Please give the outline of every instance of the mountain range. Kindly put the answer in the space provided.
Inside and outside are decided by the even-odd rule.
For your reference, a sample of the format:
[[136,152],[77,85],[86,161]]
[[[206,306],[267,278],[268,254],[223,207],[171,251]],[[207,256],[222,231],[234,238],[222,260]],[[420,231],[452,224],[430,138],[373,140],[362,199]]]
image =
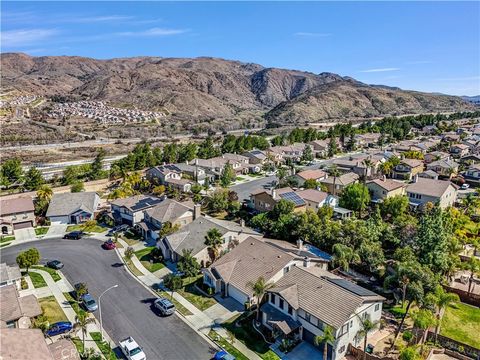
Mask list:
[[343,119],[430,112],[470,110],[475,106],[459,97],[410,91],[379,85],[369,85],[350,78],[331,73],[316,74],[308,72],[275,68],[267,68],[257,64],[206,57],[194,58],[171,58],[149,57],[121,58],[102,60],[72,56],[54,56],[34,57],[21,53],[3,53],[1,57],[1,76],[2,90],[16,89],[21,92],[45,96],[60,95],[73,100],[88,99],[105,101],[114,106],[133,106],[146,110],[163,111],[173,118],[201,121],[219,119],[231,121],[251,113],[260,114],[273,125],[302,125],[308,123]]

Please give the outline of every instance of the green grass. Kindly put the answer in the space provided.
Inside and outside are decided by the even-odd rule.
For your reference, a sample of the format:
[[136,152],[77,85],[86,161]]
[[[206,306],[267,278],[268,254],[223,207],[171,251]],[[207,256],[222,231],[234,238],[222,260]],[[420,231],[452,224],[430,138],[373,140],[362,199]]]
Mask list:
[[480,349],[480,309],[463,303],[458,303],[455,305],[447,308],[443,317],[442,321],[440,334],[451,338],[455,340]]
[[115,353],[111,348],[109,344],[105,341],[101,341],[101,333],[99,332],[91,332],[90,335],[97,345],[100,350],[107,360],[114,360],[118,359],[118,358]]
[[142,238],[141,235],[129,231],[126,232],[125,231],[121,237],[129,246],[134,246],[132,245],[138,244],[139,240],[143,239]]
[[249,316],[247,321],[243,321],[241,328],[234,325],[236,319],[244,318],[245,314],[240,316],[237,315],[221,325],[228,330],[233,333],[237,340],[241,341],[246,347],[255,352],[259,356],[263,359],[268,360],[279,360],[278,356],[269,348],[269,344],[266,343],[262,337],[252,326],[252,321],[253,317]]
[[42,275],[38,273],[33,272],[29,272],[29,275],[34,287],[35,288],[39,288],[46,287],[47,285]]
[[81,354],[82,354],[84,350],[83,345],[83,343],[81,339],[77,337],[70,338],[74,344],[76,348],[78,353]]
[[237,349],[224,338],[215,331],[214,330],[210,330],[208,335],[211,338],[219,345],[238,360],[248,360],[248,357],[246,356]]
[[96,225],[88,227],[82,224],[78,224],[76,225],[72,225],[68,226],[66,230],[67,232],[76,231],[83,231],[89,233],[101,233],[106,231],[108,229],[99,225]]
[[237,176],[235,180],[236,181],[243,181],[246,179],[244,177],[238,176]]
[[49,267],[40,266],[36,265],[31,267],[33,269],[37,269],[45,271],[49,273],[52,277],[55,282],[61,280],[61,277],[55,269],[47,268]]
[[6,242],[8,243],[0,243],[0,248],[7,246],[11,244],[11,242]]
[[123,260],[124,259],[126,265],[132,273],[136,276],[140,276],[145,275],[132,263],[134,262],[128,261],[124,256]]
[[51,324],[62,321],[68,321],[68,319],[60,306],[53,295],[47,297],[41,298],[38,300],[44,315]]
[[5,243],[3,242],[11,241],[15,240],[15,236],[4,236],[0,237],[0,243]]
[[69,292],[64,292],[63,294],[70,305],[77,315],[81,314],[85,314],[86,312],[81,308],[79,304],[72,296]]
[[44,235],[48,232],[49,227],[37,227],[34,229],[37,236]]
[[157,247],[146,247],[146,248],[136,251],[135,254],[140,261],[144,267],[152,273],[165,267],[165,265],[161,262],[150,262],[151,258],[150,254],[152,250],[156,248]]
[[184,316],[185,316],[193,315],[194,314],[190,311],[180,303],[178,301],[171,297],[171,293],[168,293],[164,291],[159,290],[155,290],[159,295],[170,300],[175,306],[177,311],[179,312]]
[[216,300],[212,297],[208,297],[203,294],[199,291],[197,289],[194,284],[197,281],[201,281],[202,275],[196,277],[186,278],[183,280],[184,288],[177,291],[177,292],[188,301],[200,310],[203,311],[216,304]]

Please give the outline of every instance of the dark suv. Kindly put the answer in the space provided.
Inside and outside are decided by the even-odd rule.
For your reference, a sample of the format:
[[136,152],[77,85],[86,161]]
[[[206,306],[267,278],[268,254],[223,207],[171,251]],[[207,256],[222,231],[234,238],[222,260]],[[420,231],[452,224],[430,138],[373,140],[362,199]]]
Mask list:
[[78,240],[82,238],[84,234],[82,231],[72,231],[72,232],[65,234],[63,238],[66,239],[71,239]]

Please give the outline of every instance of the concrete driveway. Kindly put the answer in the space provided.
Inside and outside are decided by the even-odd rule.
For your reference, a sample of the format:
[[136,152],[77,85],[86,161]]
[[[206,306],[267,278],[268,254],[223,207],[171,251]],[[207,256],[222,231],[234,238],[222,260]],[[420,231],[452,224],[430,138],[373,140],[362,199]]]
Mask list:
[[54,236],[63,237],[63,236],[65,233],[68,225],[66,224],[52,223],[49,228],[48,231],[45,236],[49,236],[47,237]]
[[320,349],[305,341],[304,341],[298,345],[289,353],[283,357],[283,360],[308,360],[315,359],[322,360],[323,356],[323,351]]
[[36,238],[36,234],[34,229],[33,227],[29,227],[29,228],[18,229],[14,230],[15,240],[18,242],[28,241],[29,240],[34,239]]

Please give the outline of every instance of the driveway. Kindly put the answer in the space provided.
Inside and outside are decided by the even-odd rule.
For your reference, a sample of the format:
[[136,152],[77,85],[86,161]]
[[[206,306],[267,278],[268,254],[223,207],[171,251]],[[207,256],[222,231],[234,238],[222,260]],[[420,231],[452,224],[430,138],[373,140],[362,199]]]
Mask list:
[[66,224],[52,223],[49,228],[45,236],[51,237],[55,236],[62,237],[65,233],[68,225]]
[[[176,315],[163,318],[154,314],[151,309],[151,304],[155,297],[127,272],[118,258],[115,251],[109,251],[101,249],[101,241],[84,237],[82,240],[47,239],[34,244],[41,254],[42,259],[60,259],[66,265],[62,270],[70,283],[86,282],[90,292],[96,300],[105,289],[115,284],[120,285],[104,295],[101,302],[103,323],[104,329],[116,344],[128,336],[132,336],[144,349],[147,359],[165,360],[198,359],[211,359],[215,351],[204,338],[199,335]],[[16,254],[32,245],[24,244],[2,249],[0,262],[15,263]],[[98,311],[94,315],[98,318]]]
[[18,243],[19,242],[27,241],[32,239],[36,239],[36,235],[35,231],[33,227],[29,227],[29,228],[18,229],[14,230],[15,239]]
[[321,348],[317,348],[311,344],[305,341],[304,341],[298,345],[289,353],[283,357],[283,360],[308,360],[315,359],[322,360],[323,356],[323,351]]
[[236,185],[230,187],[230,189],[236,192],[241,203],[243,200],[247,200],[250,198],[250,194],[255,190],[259,189],[264,188],[265,185],[270,184],[274,181],[278,181],[277,176],[268,176],[270,177],[259,178],[259,179],[240,184]]

